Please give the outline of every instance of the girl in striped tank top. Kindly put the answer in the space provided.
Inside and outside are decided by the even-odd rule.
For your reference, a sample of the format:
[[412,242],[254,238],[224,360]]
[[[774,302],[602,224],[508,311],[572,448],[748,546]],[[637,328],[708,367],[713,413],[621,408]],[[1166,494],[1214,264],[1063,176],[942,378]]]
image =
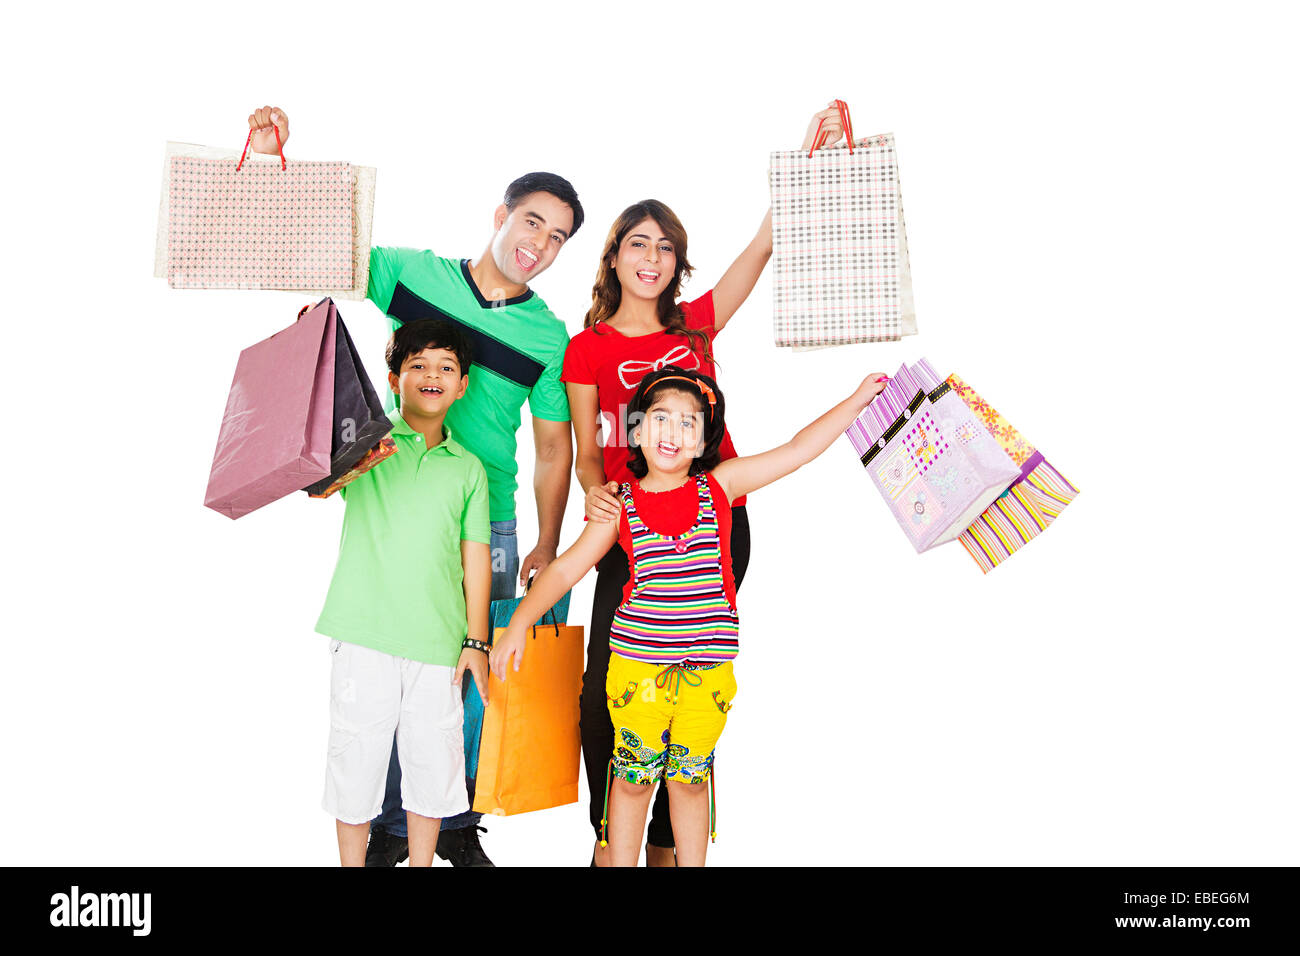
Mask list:
[[621,487],[622,514],[618,523],[589,522],[578,540],[537,577],[490,656],[492,669],[505,680],[512,660],[517,671],[526,647],[527,627],[594,567],[618,540],[629,557],[631,575],[610,631],[611,656],[605,692],[616,733],[607,788],[605,821],[612,865],[636,866],[653,783],[666,778],[678,865],[703,865],[710,836],[715,836],[713,804],[707,785],[711,781],[714,751],[736,691],[731,662],[738,653],[739,626],[729,550],[731,501],[791,473],[824,452],[883,388],[887,377],[873,372],[852,394],[781,446],[757,455],[718,460],[724,429],[724,400],[712,377],[671,365],[643,378],[628,408],[629,466],[636,480]]

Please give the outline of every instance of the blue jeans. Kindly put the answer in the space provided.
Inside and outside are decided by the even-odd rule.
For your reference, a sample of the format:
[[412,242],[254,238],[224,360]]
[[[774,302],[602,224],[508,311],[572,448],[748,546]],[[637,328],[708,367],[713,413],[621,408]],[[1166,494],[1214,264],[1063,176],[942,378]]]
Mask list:
[[[519,557],[515,518],[506,521],[492,522],[490,540],[492,571],[490,601],[514,598],[519,571]],[[407,834],[406,816],[401,804],[401,772],[395,738],[388,769],[384,800],[380,815],[371,821],[372,828],[381,828],[394,835],[405,838]],[[462,680],[462,696],[465,701],[466,721],[474,732],[481,727],[483,706],[472,678],[467,673]],[[477,825],[482,815],[471,810],[442,820],[441,830],[453,830]],[[467,775],[466,785],[471,807],[474,799],[474,777]]]

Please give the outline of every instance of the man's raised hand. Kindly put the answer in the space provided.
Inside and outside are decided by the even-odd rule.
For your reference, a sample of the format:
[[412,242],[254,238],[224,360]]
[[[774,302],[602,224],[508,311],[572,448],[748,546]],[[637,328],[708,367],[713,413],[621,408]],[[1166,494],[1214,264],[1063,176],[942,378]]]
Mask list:
[[[286,113],[278,107],[266,106],[256,110],[248,118],[249,127],[253,132],[251,145],[254,152],[278,155],[289,137],[289,121]],[[275,132],[278,128],[280,143],[277,147]]]

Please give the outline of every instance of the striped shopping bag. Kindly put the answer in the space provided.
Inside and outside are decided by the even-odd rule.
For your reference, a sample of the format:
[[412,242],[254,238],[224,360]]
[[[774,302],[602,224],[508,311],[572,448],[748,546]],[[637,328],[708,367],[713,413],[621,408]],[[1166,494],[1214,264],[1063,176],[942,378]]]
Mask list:
[[772,152],[769,173],[772,215],[774,331],[776,345],[800,348],[895,340],[917,331],[895,144],[892,134],[882,134],[854,143],[847,105],[837,100],[847,141],[844,147],[823,148],[825,133],[808,150]]
[[1017,551],[1052,524],[1078,493],[1077,489],[1032,445],[977,393],[956,375],[950,375],[947,380],[952,389],[980,420],[984,428],[995,437],[1020,468],[1020,477],[958,537],[963,546],[986,574]]

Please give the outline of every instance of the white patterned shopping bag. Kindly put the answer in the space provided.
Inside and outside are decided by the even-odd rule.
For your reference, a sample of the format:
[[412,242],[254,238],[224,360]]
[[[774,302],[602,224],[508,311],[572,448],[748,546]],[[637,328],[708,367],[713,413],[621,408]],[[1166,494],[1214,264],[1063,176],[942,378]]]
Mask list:
[[854,143],[847,106],[838,100],[847,145],[823,149],[824,133],[810,150],[772,152],[769,176],[772,209],[774,330],[776,345],[802,348],[894,340],[917,332],[896,151],[892,134],[882,134]]
[[370,232],[373,215],[375,169],[341,162],[306,162],[245,154],[235,151],[178,143],[167,143],[155,255],[155,275],[166,278],[173,288],[289,289],[309,295],[357,299],[365,297],[368,278]]

